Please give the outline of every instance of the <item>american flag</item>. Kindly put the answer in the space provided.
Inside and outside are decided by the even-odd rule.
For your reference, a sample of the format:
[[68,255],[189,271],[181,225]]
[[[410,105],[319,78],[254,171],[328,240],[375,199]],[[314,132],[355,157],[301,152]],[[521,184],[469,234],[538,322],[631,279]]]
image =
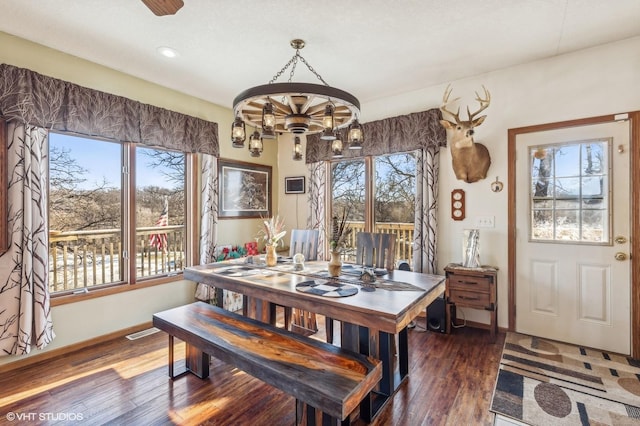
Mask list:
[[[167,233],[158,233],[156,234],[151,234],[149,240],[150,247],[154,247],[158,250],[165,251],[167,250]],[[160,226],[164,227],[168,226],[168,199],[169,198],[165,197],[164,202],[163,209],[161,214],[155,224],[158,228]]]

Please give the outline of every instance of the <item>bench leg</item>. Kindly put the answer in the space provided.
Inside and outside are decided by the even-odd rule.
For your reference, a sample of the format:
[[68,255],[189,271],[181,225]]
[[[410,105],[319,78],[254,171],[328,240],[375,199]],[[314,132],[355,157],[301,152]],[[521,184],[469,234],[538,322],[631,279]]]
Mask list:
[[296,426],[350,426],[350,421],[349,417],[342,421],[323,412],[317,410],[313,407],[299,400],[296,400]]
[[175,370],[174,347],[174,336],[169,334],[169,343],[168,356],[169,360],[168,365],[168,370],[169,377],[173,380],[189,372],[190,372],[203,379],[207,378],[209,375],[209,367],[210,357],[206,354],[193,346],[186,343],[186,349],[185,368],[176,374]]
[[169,358],[168,363],[168,370],[169,377],[173,380],[187,373],[189,370],[185,369],[174,375],[174,336],[169,335],[168,355]]
[[199,349],[187,343],[186,346],[186,369],[200,378],[205,379],[209,377],[209,365],[210,359],[209,355],[203,352]]

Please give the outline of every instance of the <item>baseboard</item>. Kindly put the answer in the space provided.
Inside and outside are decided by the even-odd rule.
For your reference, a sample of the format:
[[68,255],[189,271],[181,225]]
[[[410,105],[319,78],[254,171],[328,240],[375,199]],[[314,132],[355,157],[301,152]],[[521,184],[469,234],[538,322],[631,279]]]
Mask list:
[[43,361],[68,354],[94,345],[118,338],[124,337],[129,334],[144,330],[152,327],[152,321],[123,329],[87,340],[66,346],[61,348],[55,349],[14,361],[0,366],[0,374],[37,363]]

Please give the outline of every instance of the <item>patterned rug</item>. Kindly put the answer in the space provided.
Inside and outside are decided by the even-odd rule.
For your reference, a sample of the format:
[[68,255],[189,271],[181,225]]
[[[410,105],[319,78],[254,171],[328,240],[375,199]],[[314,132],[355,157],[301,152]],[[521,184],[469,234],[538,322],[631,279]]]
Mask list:
[[506,338],[490,411],[533,425],[640,425],[640,361],[628,357],[515,333],[508,333]]

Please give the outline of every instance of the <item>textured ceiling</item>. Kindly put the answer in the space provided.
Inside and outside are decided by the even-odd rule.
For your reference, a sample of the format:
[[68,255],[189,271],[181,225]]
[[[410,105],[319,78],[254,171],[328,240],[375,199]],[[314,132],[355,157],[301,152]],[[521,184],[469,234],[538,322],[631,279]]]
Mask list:
[[[292,38],[302,38],[308,43],[301,53],[327,83],[352,93],[363,103],[376,99],[606,43],[640,35],[640,0],[632,0],[339,0],[308,1],[298,0],[184,0],[185,6],[174,16],[157,17],[139,0],[3,0],[0,16],[0,30],[229,108],[235,96],[248,87],[267,83],[295,53],[288,43]],[[293,81],[319,82],[300,63]],[[161,46],[169,46],[179,51],[180,57],[171,60],[160,56],[155,49]]]

